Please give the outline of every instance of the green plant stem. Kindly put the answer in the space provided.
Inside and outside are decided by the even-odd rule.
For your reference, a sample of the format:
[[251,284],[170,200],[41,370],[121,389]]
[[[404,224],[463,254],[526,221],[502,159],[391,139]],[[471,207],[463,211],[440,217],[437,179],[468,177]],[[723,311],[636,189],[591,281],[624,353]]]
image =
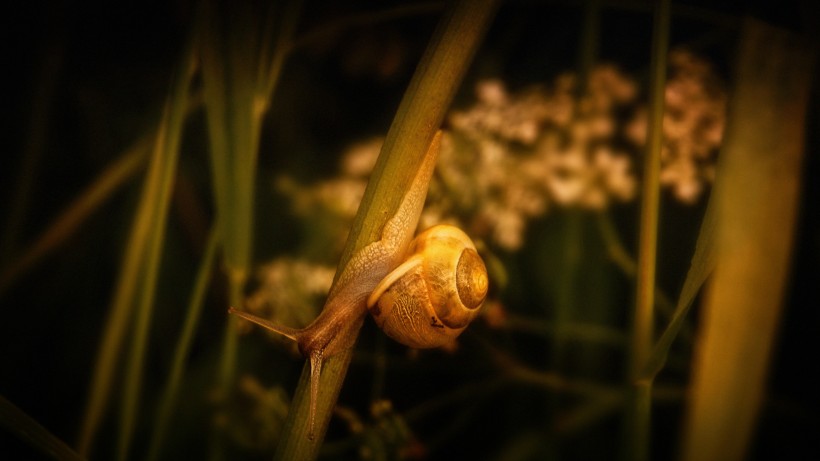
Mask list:
[[688,331],[686,317],[700,289],[714,269],[715,261],[714,237],[716,224],[716,194],[712,194],[700,230],[694,255],[676,306],[667,326],[656,343],[641,373],[643,380],[653,380],[663,367],[665,363],[674,340],[682,333]]
[[[393,215],[413,178],[434,135],[438,129],[492,17],[498,4],[498,0],[456,1],[445,12],[407,90],[388,133],[356,217],[337,272],[337,276],[356,251],[377,240],[387,218]],[[314,440],[308,438],[306,421],[309,411],[309,365],[305,366],[286,421],[282,439],[277,449],[276,460],[315,460],[353,351],[347,350],[325,360],[320,379],[320,393],[317,405]]]
[[649,358],[654,340],[654,304],[657,243],[657,228],[659,217],[659,182],[660,160],[663,138],[664,95],[670,22],[670,0],[660,0],[655,9],[650,72],[650,105],[647,144],[643,172],[636,294],[636,302],[633,318],[629,376],[630,380],[629,405],[627,412],[626,438],[624,442],[624,459],[635,461],[645,461],[649,457],[652,381],[642,379],[642,371]]
[[[244,292],[252,258],[257,161],[263,119],[270,105],[270,99],[283,68],[301,7],[299,0],[286,3],[281,19],[277,12],[279,4],[271,4],[261,21],[255,5],[241,3],[228,6],[205,1],[198,21],[203,73],[203,82],[210,146],[212,181],[225,270],[228,279],[229,305],[243,306]],[[218,397],[224,402],[234,385],[238,342],[236,325],[237,319],[226,314],[225,327],[216,384]],[[224,456],[223,435],[215,428],[210,453],[213,460]]]
[[156,291],[171,199],[177,168],[183,125],[187,112],[188,89],[196,66],[193,49],[190,42],[186,49],[172,89],[164,110],[162,123],[158,132],[152,161],[149,167],[149,193],[146,197],[151,203],[149,210],[150,215],[149,233],[143,269],[139,277],[140,286],[136,298],[136,317],[132,334],[132,343],[125,375],[120,429],[118,441],[118,459],[123,460],[128,458],[134,430],[136,426],[143,375],[144,359],[147,348],[154,303],[154,295]]
[[[610,260],[627,276],[635,281],[637,273],[637,263],[625,248],[614,227],[608,214],[600,214],[598,221],[598,229],[605,243]],[[684,322],[686,316],[678,317],[677,305],[672,302],[666,292],[660,288],[656,286],[654,296],[655,307],[658,313],[667,318],[670,323],[676,322],[675,335],[687,341],[691,342],[693,335],[691,324]],[[687,282],[682,293],[689,293],[687,289],[695,280]],[[696,292],[702,282],[691,286]]]
[[[103,333],[89,391],[88,400],[78,439],[78,452],[85,457],[91,449],[94,438],[107,406],[121,349],[136,309],[150,309],[150,301],[155,285],[164,234],[165,224],[177,162],[179,140],[183,122],[190,106],[189,102],[188,87],[195,65],[189,45],[184,61],[179,70],[154,139],[154,147],[150,157],[147,174],[122,263],[109,314]],[[126,388],[120,437],[120,456],[124,457],[130,442],[130,432],[133,427],[141,376],[142,346],[138,333],[132,345],[128,376],[124,384]],[[148,323],[151,314],[138,311],[138,321]]]
[[111,390],[116,363],[119,357],[127,326],[133,309],[137,283],[144,258],[143,252],[147,244],[148,229],[147,214],[141,210],[148,206],[147,179],[142,198],[126,247],[126,254],[123,259],[110,309],[98,350],[87,402],[78,440],[78,452],[84,456],[89,453],[95,435],[107,406]]
[[84,458],[55,436],[33,418],[2,396],[0,396],[0,425],[30,445],[55,459],[62,461],[82,461]]
[[[262,47],[260,54],[257,82],[258,107],[262,108],[260,117],[266,112],[270,106],[273,94],[277,85],[287,58],[293,48],[293,38],[303,5],[301,0],[291,0],[285,4],[280,21],[274,21],[279,16],[273,13],[269,14],[265,30],[263,34]],[[273,51],[269,54],[267,44],[274,41]],[[276,39],[272,40],[275,31],[278,31]]]
[[[598,52],[600,37],[600,19],[602,6],[600,0],[587,0],[584,5],[584,16],[579,48],[578,64],[579,74],[578,82],[588,82],[592,69],[598,58]],[[586,90],[585,85],[578,85],[577,92],[581,93]]]
[[[555,298],[552,319],[554,328],[547,367],[556,370],[562,370],[566,368],[567,354],[567,324],[572,321],[572,314],[577,302],[577,283],[583,255],[582,234],[583,221],[581,213],[577,210],[571,210],[562,215],[558,237],[560,242],[557,247],[559,251],[559,263],[561,270],[556,275],[557,280],[554,288]],[[553,404],[558,403],[551,399]]]
[[219,236],[214,228],[210,236],[196,276],[182,331],[179,337],[172,361],[171,370],[160,402],[148,452],[147,459],[152,461],[158,458],[165,435],[168,429],[176,402],[191,344],[197,327],[204,302],[204,298],[213,268]]
[[[224,267],[228,282],[229,304],[241,303],[241,295],[249,268],[253,218],[251,202],[255,181],[257,128],[254,124],[254,109],[253,78],[256,74],[255,63],[251,58],[256,42],[254,34],[255,18],[247,11],[248,5],[240,4],[237,10],[220,11],[216,2],[204,2],[199,17],[199,42],[202,64],[203,89],[208,129],[213,192]],[[216,379],[217,404],[226,401],[233,383],[235,369],[237,342],[235,320],[227,315]],[[215,429],[209,441],[211,459],[221,459],[224,447],[223,435]]]

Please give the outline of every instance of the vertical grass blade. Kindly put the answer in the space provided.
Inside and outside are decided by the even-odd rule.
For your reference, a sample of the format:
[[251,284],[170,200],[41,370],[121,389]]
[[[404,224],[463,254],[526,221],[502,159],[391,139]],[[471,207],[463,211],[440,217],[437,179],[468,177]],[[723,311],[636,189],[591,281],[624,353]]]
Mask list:
[[[579,71],[578,82],[587,82],[593,67],[597,62],[599,54],[601,11],[602,9],[601,0],[587,0],[584,5],[582,29],[578,53],[578,67]],[[578,91],[584,91],[585,85],[578,85]]]
[[84,458],[55,436],[31,417],[5,398],[0,395],[0,428],[4,428],[30,445],[55,459],[62,461],[82,461]]
[[655,273],[656,267],[660,188],[659,183],[660,161],[663,138],[664,90],[665,86],[670,22],[670,0],[661,0],[655,7],[650,68],[650,101],[647,143],[644,161],[640,219],[635,311],[633,315],[632,334],[629,362],[629,391],[623,459],[643,461],[649,458],[652,380],[642,380],[641,373],[651,353],[654,337]]
[[697,347],[683,442],[683,461],[736,461],[746,457],[765,387],[770,358],[782,307],[796,220],[813,56],[796,36],[753,20],[746,20],[742,30],[734,92],[729,108],[729,117],[716,185],[718,220],[716,232],[716,267],[704,304],[701,339]]
[[[103,334],[94,370],[86,409],[79,436],[78,451],[83,455],[87,455],[91,449],[95,436],[106,410],[111,392],[114,376],[124,340],[136,310],[146,329],[150,316],[149,305],[156,279],[171,188],[176,170],[180,133],[187,109],[187,90],[193,68],[192,54],[188,52],[178,74],[157,132],[141,197],[129,237],[110,312]],[[145,332],[137,332],[132,346],[129,376],[124,383],[127,388],[125,394],[120,436],[120,455],[124,456],[129,443],[139,387],[142,351]]]
[[[288,2],[281,17],[277,16],[279,8],[271,6],[265,14],[259,14],[251,4],[235,3],[224,6],[214,2],[205,2],[200,18],[199,29],[203,70],[203,87],[209,137],[213,190],[225,269],[229,284],[229,303],[234,306],[243,305],[243,292],[250,268],[253,244],[254,214],[254,195],[256,183],[257,161],[262,122],[286,58],[300,9],[299,2]],[[225,398],[234,382],[237,342],[235,317],[226,315],[226,325],[217,380],[218,394]],[[221,434],[214,434],[212,459],[218,459],[223,455]]]
[[[255,50],[258,45],[257,22],[248,5],[242,4],[222,11],[218,5],[206,2],[201,17],[201,53],[203,68],[203,86],[208,128],[213,190],[225,267],[229,283],[229,302],[233,305],[242,305],[242,291],[248,273],[253,233],[253,192],[255,187],[256,165],[260,121],[254,112],[254,80],[257,72]],[[234,376],[236,345],[234,319],[226,316],[226,325],[218,382],[220,392],[226,394]]]
[[171,199],[176,173],[184,121],[186,120],[190,83],[196,66],[192,45],[186,49],[172,89],[165,107],[149,170],[151,206],[144,211],[150,214],[144,266],[139,277],[139,288],[136,298],[136,314],[129,357],[125,372],[120,429],[118,439],[118,460],[128,459],[133,434],[137,419],[143,376],[144,361],[154,303],[154,296],[157,285]]
[[[292,41],[302,9],[302,0],[290,0],[279,10],[269,12],[263,33],[263,37],[259,57],[257,81],[257,100],[260,113],[264,114],[270,105],[272,97],[293,44]],[[276,7],[275,2],[270,8]]]
[[182,331],[179,337],[174,354],[170,373],[161,398],[147,456],[148,461],[158,459],[164,438],[168,429],[177,398],[191,344],[199,321],[205,295],[213,268],[218,240],[218,233],[212,229],[205,252],[195,279],[194,285]]

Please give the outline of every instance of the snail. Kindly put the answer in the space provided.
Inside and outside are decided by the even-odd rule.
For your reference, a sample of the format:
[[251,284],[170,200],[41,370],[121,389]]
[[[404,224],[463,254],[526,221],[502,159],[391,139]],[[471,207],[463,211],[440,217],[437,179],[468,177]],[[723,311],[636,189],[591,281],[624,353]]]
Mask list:
[[460,229],[447,225],[437,225],[422,232],[411,243],[406,260],[382,280],[367,299],[367,307],[377,324],[388,336],[405,345],[415,348],[428,348],[441,346],[450,342],[464,330],[477,314],[488,290],[488,281],[486,268],[471,239]]
[[441,131],[437,131],[418,171],[396,212],[385,224],[379,240],[364,247],[351,258],[331,290],[322,312],[311,324],[302,329],[285,327],[231,307],[229,312],[296,341],[300,352],[310,361],[310,403],[308,427],[308,438],[313,438],[320,375],[323,360],[341,351],[352,348],[361,322],[369,311],[380,328],[394,340],[414,348],[438,347],[454,340],[477,314],[488,290],[488,278],[486,268],[473,243],[463,231],[448,225],[433,226],[411,239],[419,219],[440,147]]

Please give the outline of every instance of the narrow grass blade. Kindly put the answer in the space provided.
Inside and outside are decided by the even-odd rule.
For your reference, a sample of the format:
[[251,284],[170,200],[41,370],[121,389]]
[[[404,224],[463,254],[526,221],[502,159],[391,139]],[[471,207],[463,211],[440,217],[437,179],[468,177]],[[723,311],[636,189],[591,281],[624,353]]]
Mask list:
[[57,460],[64,461],[82,461],[84,458],[74,451],[64,442],[56,437],[26,413],[2,396],[0,396],[0,427],[4,427],[31,446]]
[[143,377],[143,367],[154,304],[154,296],[157,285],[171,199],[175,179],[184,122],[186,118],[190,84],[196,66],[192,46],[188,44],[164,111],[149,172],[151,202],[144,210],[149,221],[145,260],[139,278],[139,288],[136,298],[136,314],[129,357],[125,374],[118,446],[118,459],[123,460],[128,458],[134,430],[136,425]]
[[[249,269],[253,222],[252,207],[258,139],[258,122],[254,117],[254,80],[257,71],[253,51],[257,44],[256,29],[257,23],[248,10],[248,5],[241,5],[236,10],[218,11],[219,6],[205,1],[200,24],[200,51],[203,68],[203,84],[208,128],[212,183],[225,269],[229,284],[229,305],[242,305],[242,292]],[[218,391],[222,397],[226,396],[233,381],[237,343],[235,320],[227,315],[217,382]],[[215,434],[211,441],[212,459],[219,459],[223,450],[221,434]]]
[[735,87],[729,107],[729,116],[715,190],[717,195],[716,266],[703,307],[701,341],[696,350],[682,449],[683,461],[736,461],[746,457],[763,397],[787,281],[797,213],[813,57],[801,39],[787,32],[750,19],[745,21],[741,36]]
[[199,321],[205,295],[213,268],[218,241],[218,235],[216,231],[212,230],[197,274],[182,331],[179,337],[174,354],[170,373],[161,398],[148,453],[147,460],[154,460],[158,458],[164,438],[168,429],[177,398],[191,344]]
[[638,259],[635,309],[633,318],[629,373],[630,383],[624,446],[624,459],[639,461],[648,460],[649,450],[652,382],[648,380],[641,380],[641,373],[649,357],[654,340],[655,275],[657,260],[657,242],[660,196],[660,166],[663,137],[663,126],[667,57],[670,23],[670,0],[662,0],[655,5],[650,72],[650,96],[649,123],[643,171]]
[[[198,23],[204,95],[209,136],[212,182],[225,269],[229,284],[229,304],[241,307],[252,258],[254,219],[254,196],[256,185],[257,161],[262,122],[288,53],[300,10],[300,1],[290,1],[282,8],[272,4],[265,13],[260,14],[254,9],[259,5],[241,4],[220,5],[215,2],[204,2]],[[237,340],[236,318],[227,314],[217,381],[217,395],[224,398],[229,392],[235,378]],[[222,434],[216,433],[212,439],[211,459],[221,459],[223,451]],[[276,17],[281,8],[283,16]]]
[[[110,311],[99,348],[88,396],[88,400],[79,436],[78,451],[84,455],[88,454],[107,408],[122,347],[137,305],[136,299],[146,295],[146,276],[154,271],[158,262],[162,236],[172,180],[175,173],[180,127],[187,111],[187,84],[177,82],[175,96],[178,100],[167,108],[155,138],[155,142],[141,196],[127,244]],[[193,64],[189,57],[178,79],[189,82]],[[135,384],[126,382],[127,386]]]
[[[269,13],[267,19],[262,36],[261,47],[259,54],[258,73],[256,81],[258,106],[263,115],[271,103],[272,96],[277,85],[287,58],[292,47],[292,41],[302,9],[302,0],[290,0],[281,8],[283,11],[276,10]],[[273,42],[273,47],[269,51],[268,46]],[[270,8],[278,6],[274,2]]]
[[682,288],[681,293],[668,325],[655,345],[651,355],[642,373],[642,380],[652,380],[663,367],[672,344],[687,324],[685,323],[686,317],[696,297],[706,280],[714,269],[715,261],[716,194],[712,194],[700,230],[691,264]]

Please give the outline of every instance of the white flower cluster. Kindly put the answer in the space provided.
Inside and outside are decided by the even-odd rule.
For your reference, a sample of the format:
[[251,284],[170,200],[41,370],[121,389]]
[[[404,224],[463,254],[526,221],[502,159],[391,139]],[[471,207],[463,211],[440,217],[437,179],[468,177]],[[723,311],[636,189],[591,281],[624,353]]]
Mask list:
[[616,113],[623,107],[634,102],[637,93],[635,85],[611,66],[600,66],[593,70],[582,92],[573,74],[559,76],[551,87],[530,89],[518,94],[510,94],[501,81],[493,80],[480,83],[477,88],[478,102],[467,110],[453,112],[448,119],[452,133],[449,141],[444,144],[438,172],[443,184],[443,196],[436,195],[425,215],[428,224],[459,216],[473,234],[484,235],[501,247],[512,250],[520,248],[527,220],[545,213],[552,206],[603,209],[613,202],[622,202],[634,198],[636,187],[630,153],[616,147],[617,125]]
[[[669,72],[665,92],[665,108],[663,126],[662,166],[660,180],[662,185],[669,188],[674,197],[684,203],[695,203],[700,197],[704,189],[714,181],[716,155],[721,144],[724,128],[727,97],[724,87],[709,63],[685,50],[678,50],[669,54]],[[646,142],[646,110],[639,112],[627,130],[629,138],[641,146]]]
[[[585,82],[579,82],[573,74],[560,75],[550,87],[533,88],[513,93],[499,80],[482,81],[476,87],[477,102],[469,108],[451,113],[448,119],[450,132],[445,141],[437,172],[440,183],[431,188],[431,202],[423,217],[427,226],[440,222],[457,222],[475,236],[483,237],[508,250],[517,250],[522,244],[527,221],[545,213],[552,207],[602,210],[614,203],[631,201],[637,193],[636,158],[644,153],[646,138],[646,110],[639,101],[637,84],[612,65],[600,65],[591,70]],[[664,138],[660,183],[683,203],[695,203],[714,178],[715,158],[721,142],[725,116],[726,92],[710,65],[686,50],[670,53],[670,71],[665,93]]]
[[[522,246],[528,221],[558,207],[597,210],[634,199],[638,187],[634,161],[645,145],[646,115],[638,99],[638,85],[612,65],[600,65],[590,71],[585,83],[572,74],[561,75],[549,86],[510,92],[501,80],[486,80],[477,84],[475,105],[449,114],[447,131],[420,225],[422,229],[438,223],[458,224],[475,239],[487,241],[512,252]],[[722,137],[726,100],[725,91],[709,65],[689,52],[681,51],[670,53],[670,71],[666,88],[661,182],[680,202],[694,203],[714,177],[714,160]],[[351,146],[343,155],[340,176],[305,187],[288,178],[279,178],[277,188],[291,197],[295,214],[310,222],[313,237],[325,243],[325,253],[340,252],[383,140],[374,138]],[[334,268],[286,258],[272,262],[260,270],[261,289],[250,298],[248,309],[288,326],[305,326],[315,315],[331,283]],[[271,306],[278,306],[279,311],[270,313]]]

